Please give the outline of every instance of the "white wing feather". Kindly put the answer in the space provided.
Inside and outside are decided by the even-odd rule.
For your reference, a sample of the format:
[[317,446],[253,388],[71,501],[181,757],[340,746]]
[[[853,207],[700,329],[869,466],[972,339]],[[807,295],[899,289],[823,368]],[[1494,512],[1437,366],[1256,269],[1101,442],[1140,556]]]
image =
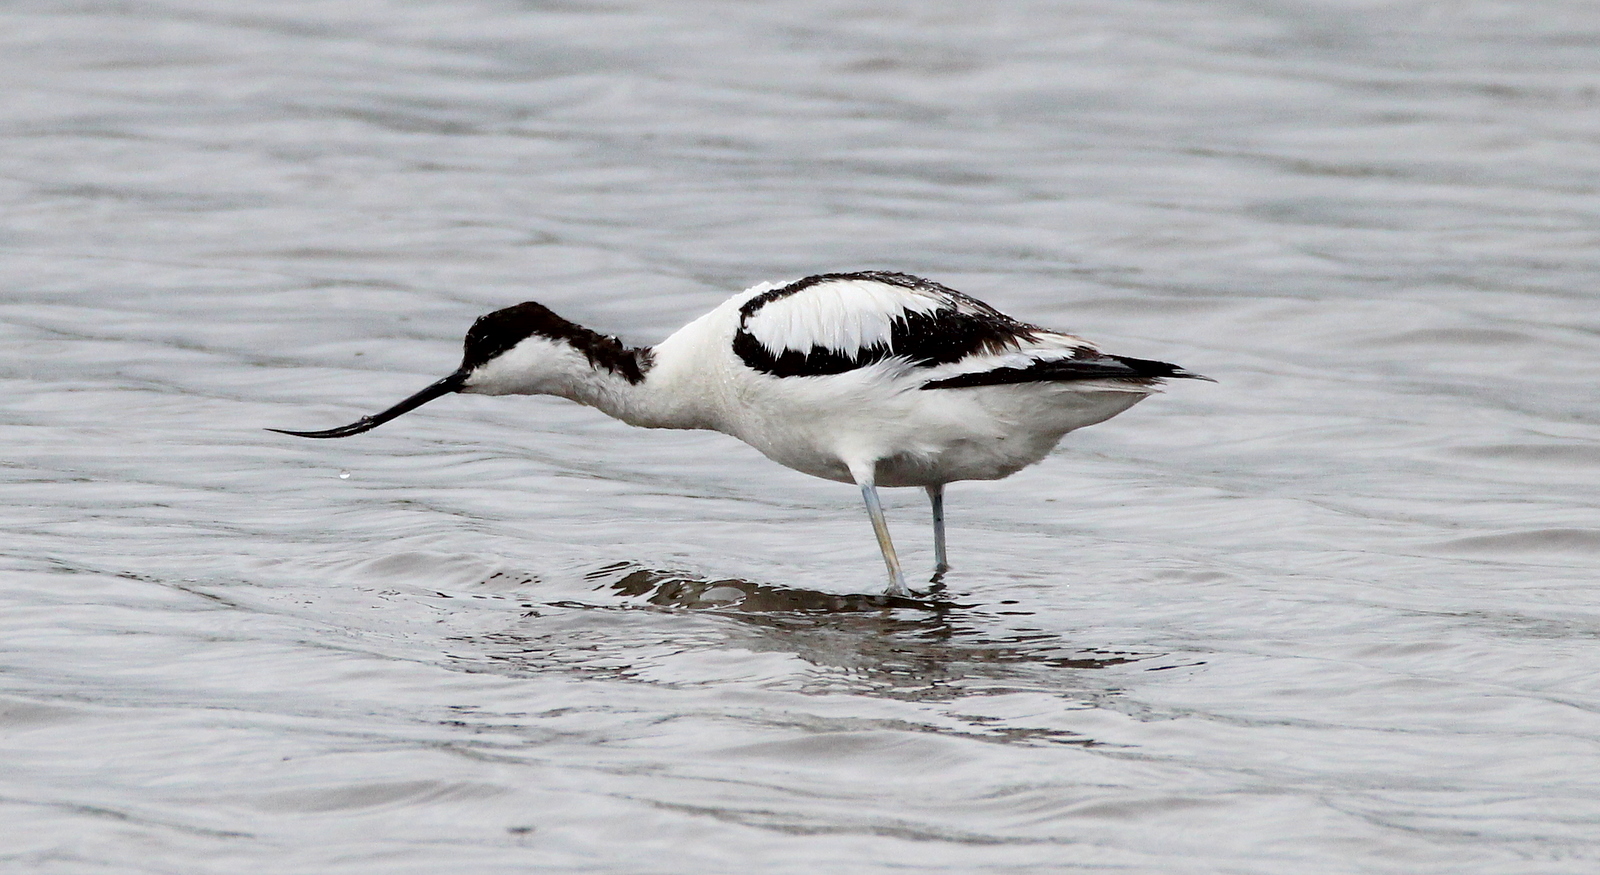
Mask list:
[[905,288],[871,280],[833,280],[812,286],[800,292],[768,303],[746,321],[745,328],[767,351],[776,355],[788,349],[803,352],[819,347],[848,356],[862,349],[888,343],[894,322],[903,320],[908,313],[926,313],[952,306],[952,302],[936,292]]

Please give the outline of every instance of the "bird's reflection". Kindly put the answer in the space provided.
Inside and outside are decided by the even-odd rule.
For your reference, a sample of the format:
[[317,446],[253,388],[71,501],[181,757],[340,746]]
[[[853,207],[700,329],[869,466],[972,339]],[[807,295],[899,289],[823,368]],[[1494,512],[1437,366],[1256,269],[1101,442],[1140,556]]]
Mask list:
[[802,589],[783,588],[737,579],[704,580],[683,574],[639,568],[627,563],[605,567],[588,575],[588,579],[625,596],[641,599],[652,605],[669,608],[722,610],[754,615],[781,614],[845,614],[899,609],[941,613],[960,606],[939,600],[944,590],[938,583],[924,596],[899,596],[883,594],[834,594]]
[[[470,639],[470,653],[457,654],[473,670],[518,674],[564,673],[672,685],[722,683],[681,669],[708,661],[683,658],[689,653],[740,652],[794,656],[802,667],[768,661],[736,681],[809,694],[855,694],[909,701],[948,702],[966,697],[1015,693],[1043,693],[1075,701],[1076,707],[1101,707],[1117,695],[1114,679],[1096,677],[1096,669],[1159,660],[1164,654],[1114,651],[1076,645],[1051,632],[1027,626],[1027,611],[988,610],[938,597],[844,595],[730,579],[707,579],[688,574],[618,563],[586,575],[605,600],[540,603],[512,627]],[[1057,730],[982,725],[983,717],[972,728],[987,736],[1084,744],[1090,740]]]

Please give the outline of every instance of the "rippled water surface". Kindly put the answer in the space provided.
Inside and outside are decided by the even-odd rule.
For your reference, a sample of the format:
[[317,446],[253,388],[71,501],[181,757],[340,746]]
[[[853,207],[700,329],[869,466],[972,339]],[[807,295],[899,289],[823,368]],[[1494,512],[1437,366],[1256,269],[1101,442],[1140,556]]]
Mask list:
[[[18,0],[0,10],[0,841],[0,861],[16,872],[1197,873],[1588,873],[1600,867],[1600,412],[1600,11],[1590,2],[811,2],[83,2]],[[651,343],[731,293],[761,280],[865,267],[926,274],[1029,320],[1085,334],[1124,354],[1175,361],[1220,381],[1177,385],[1010,479],[949,490],[953,570],[929,599],[882,599],[881,564],[855,490],[783,470],[720,434],[637,431],[556,399],[450,397],[358,439],[312,443],[262,430],[334,426],[383,407],[455,368],[462,331],[481,312],[530,298],[636,343]],[[912,569],[932,565],[925,501],[910,489],[887,494],[891,524]]]

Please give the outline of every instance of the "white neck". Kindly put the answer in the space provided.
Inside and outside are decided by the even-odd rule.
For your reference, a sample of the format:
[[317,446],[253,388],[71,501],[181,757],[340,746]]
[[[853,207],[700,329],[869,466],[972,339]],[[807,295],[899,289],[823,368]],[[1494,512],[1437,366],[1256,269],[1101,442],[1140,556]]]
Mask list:
[[639,351],[632,361],[640,366],[644,378],[636,382],[629,379],[623,369],[592,362],[580,351],[564,341],[533,336],[471,372],[461,392],[492,395],[519,394],[560,396],[594,408],[631,425],[652,428],[709,428],[692,405],[663,390],[659,380],[650,380],[648,351]]

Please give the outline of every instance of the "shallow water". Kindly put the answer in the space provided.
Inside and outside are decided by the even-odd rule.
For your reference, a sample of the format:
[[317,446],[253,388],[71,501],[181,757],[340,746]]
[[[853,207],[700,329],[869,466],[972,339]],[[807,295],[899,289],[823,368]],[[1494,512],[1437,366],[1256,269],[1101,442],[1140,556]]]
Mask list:
[[[1600,856],[1600,500],[1600,306],[1600,14],[1586,2],[594,3],[461,2],[171,3],[21,2],[0,10],[0,386],[0,763],[0,861],[25,872],[1262,872],[1593,872]],[[310,443],[262,430],[329,427],[381,408],[455,368],[461,332],[481,312],[526,299],[645,344],[755,281],[862,267],[916,272],[1125,354],[1176,361],[1220,382],[1176,385],[1007,481],[951,487],[952,571],[929,599],[879,598],[881,565],[855,490],[785,471],[719,434],[636,431],[554,399],[450,397],[358,439]],[[932,564],[923,497],[909,489],[886,496],[908,567]]]

